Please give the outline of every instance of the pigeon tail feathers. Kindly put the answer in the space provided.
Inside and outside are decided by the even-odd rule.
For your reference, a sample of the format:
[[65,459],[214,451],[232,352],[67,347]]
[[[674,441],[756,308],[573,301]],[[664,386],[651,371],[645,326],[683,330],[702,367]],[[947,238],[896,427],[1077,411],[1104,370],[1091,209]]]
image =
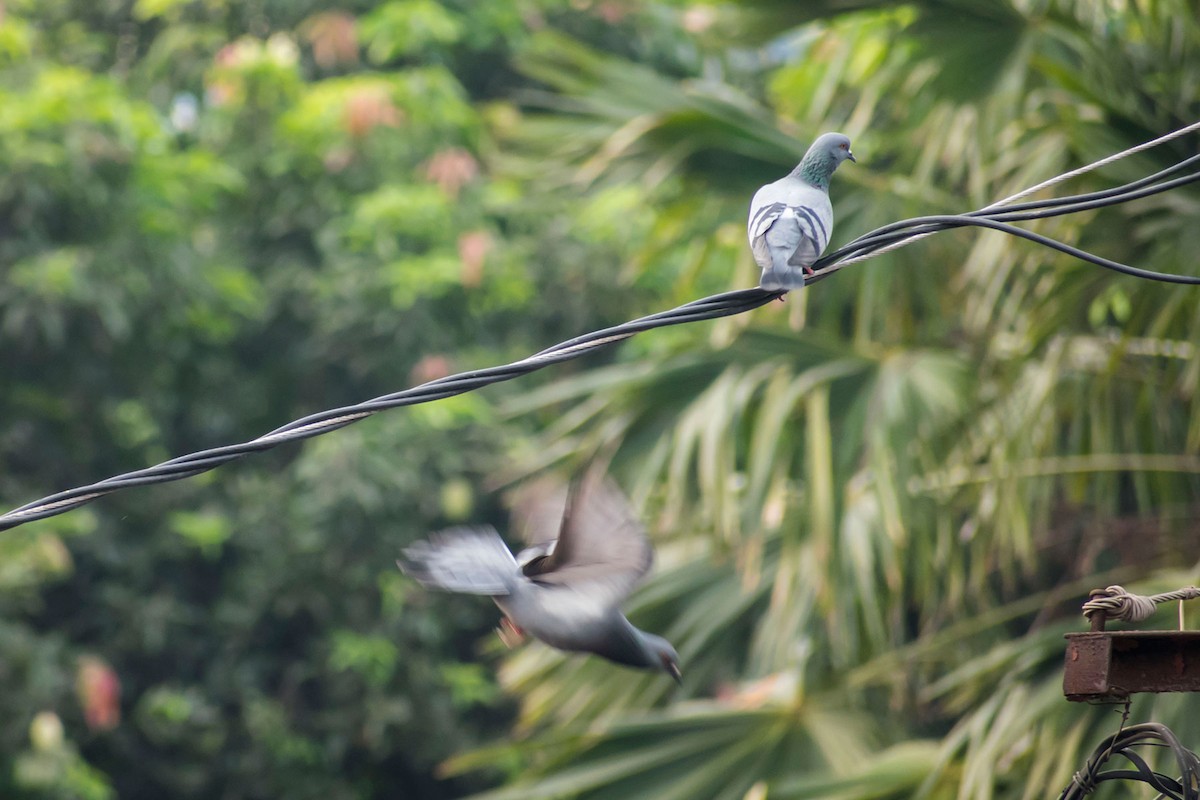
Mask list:
[[785,290],[789,291],[801,289],[805,286],[805,272],[800,268],[793,268],[786,267],[778,269],[764,269],[761,274],[759,285],[763,289],[769,291],[776,291]]
[[511,593],[519,577],[519,569],[516,560],[495,529],[488,527],[458,527],[445,530],[432,536],[428,541],[417,542],[404,550],[404,557],[397,561],[398,567],[426,587],[444,591],[493,596],[503,596]]

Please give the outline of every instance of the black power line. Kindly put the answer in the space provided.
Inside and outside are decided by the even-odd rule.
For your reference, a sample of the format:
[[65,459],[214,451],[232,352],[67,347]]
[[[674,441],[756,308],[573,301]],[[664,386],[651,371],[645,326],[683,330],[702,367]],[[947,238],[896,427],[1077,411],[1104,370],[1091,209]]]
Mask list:
[[[438,400],[508,380],[569,360],[651,329],[713,319],[748,312],[784,295],[755,288],[724,293],[567,340],[517,362],[453,375],[353,405],[323,411],[298,419],[255,439],[184,455],[154,466],[114,476],[95,483],[54,494],[0,515],[0,530],[10,529],[31,521],[63,513],[123,488],[173,481],[197,475],[244,456],[335,430],[387,409]],[[1092,193],[982,209],[962,215],[940,215],[915,218],[881,227],[820,258],[812,267],[819,272],[807,282],[812,284],[830,276],[840,262],[873,254],[906,239],[947,229],[972,226],[989,228],[1026,239],[1093,264],[1145,279],[1192,285],[1200,284],[1200,276],[1169,275],[1124,265],[1015,226],[1013,222],[1052,217],[1127,202],[1200,181],[1200,171],[1167,180],[1168,177],[1200,163],[1200,156],[1194,156],[1158,173],[1120,187]]]
[[[1081,800],[1093,792],[1102,783],[1112,781],[1129,781],[1146,783],[1158,793],[1157,797],[1175,800],[1200,800],[1200,761],[1194,753],[1183,746],[1175,734],[1166,726],[1156,723],[1145,723],[1123,728],[1100,743],[1088,759],[1083,769],[1076,773],[1069,784],[1060,795],[1059,800]],[[1137,746],[1157,746],[1167,748],[1174,755],[1179,778],[1154,771],[1144,759],[1132,751]],[[1104,765],[1116,755],[1128,760],[1134,769],[1115,769],[1103,770]]]

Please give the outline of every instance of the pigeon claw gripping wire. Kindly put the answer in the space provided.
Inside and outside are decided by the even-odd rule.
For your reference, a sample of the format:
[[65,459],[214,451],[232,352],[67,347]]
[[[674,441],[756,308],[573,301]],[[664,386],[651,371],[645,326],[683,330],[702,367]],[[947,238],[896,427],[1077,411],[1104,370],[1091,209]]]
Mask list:
[[495,630],[502,643],[509,649],[513,649],[525,643],[526,638],[523,630],[517,626],[506,616],[502,616],[499,627]]

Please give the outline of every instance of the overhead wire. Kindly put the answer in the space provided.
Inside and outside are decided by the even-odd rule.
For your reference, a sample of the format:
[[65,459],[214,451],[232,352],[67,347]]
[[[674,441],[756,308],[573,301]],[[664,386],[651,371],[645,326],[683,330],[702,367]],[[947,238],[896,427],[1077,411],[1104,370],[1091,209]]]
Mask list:
[[[207,449],[41,498],[0,515],[0,531],[71,510],[120,489],[172,481],[194,476],[250,454],[336,430],[387,409],[435,401],[522,376],[556,363],[567,361],[651,329],[720,318],[751,311],[785,295],[781,292],[753,288],[722,293],[570,339],[508,364],[463,372],[354,404],[310,414],[249,441]],[[1051,179],[977,211],[959,215],[932,215],[906,220],[881,227],[820,258],[812,267],[818,272],[805,283],[816,283],[845,267],[901,247],[939,231],[968,226],[990,228],[1049,247],[1089,263],[1143,279],[1192,285],[1200,284],[1200,277],[1155,272],[1115,262],[1010,223],[1062,215],[1139,199],[1200,180],[1200,170],[1169,180],[1165,179],[1200,163],[1200,155],[1190,157],[1167,169],[1125,185],[1092,193],[1005,205],[1030,194],[1200,128],[1199,122]]]
[[[1195,132],[1200,131],[1200,120],[1163,135],[1102,158],[1088,164],[1050,178],[993,203],[974,213],[985,214],[1066,181]],[[831,258],[831,262],[825,270],[826,276],[860,261],[898,249],[931,235],[933,230],[898,240],[877,250],[855,256]],[[1192,158],[1173,166],[1169,171],[1185,168]],[[1157,176],[1149,176],[1146,180],[1155,180]]]
[[[1104,739],[1094,750],[1081,770],[1074,775],[1071,781],[1059,796],[1059,800],[1081,800],[1093,792],[1102,783],[1113,781],[1132,781],[1145,783],[1158,792],[1160,797],[1176,800],[1200,800],[1200,759],[1183,745],[1173,731],[1160,723],[1143,723],[1126,727],[1123,725],[1117,733]],[[1173,777],[1157,771],[1131,749],[1140,746],[1166,747],[1174,756],[1179,778]],[[1118,755],[1131,763],[1135,769],[1115,769],[1103,770],[1104,765]]]

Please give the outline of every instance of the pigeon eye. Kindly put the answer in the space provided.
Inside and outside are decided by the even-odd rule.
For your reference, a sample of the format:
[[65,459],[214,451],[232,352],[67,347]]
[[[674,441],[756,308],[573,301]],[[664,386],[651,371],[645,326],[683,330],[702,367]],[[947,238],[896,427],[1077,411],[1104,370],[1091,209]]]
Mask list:
[[840,149],[845,150],[847,149],[847,145],[844,143],[843,143],[839,145],[839,147]]

